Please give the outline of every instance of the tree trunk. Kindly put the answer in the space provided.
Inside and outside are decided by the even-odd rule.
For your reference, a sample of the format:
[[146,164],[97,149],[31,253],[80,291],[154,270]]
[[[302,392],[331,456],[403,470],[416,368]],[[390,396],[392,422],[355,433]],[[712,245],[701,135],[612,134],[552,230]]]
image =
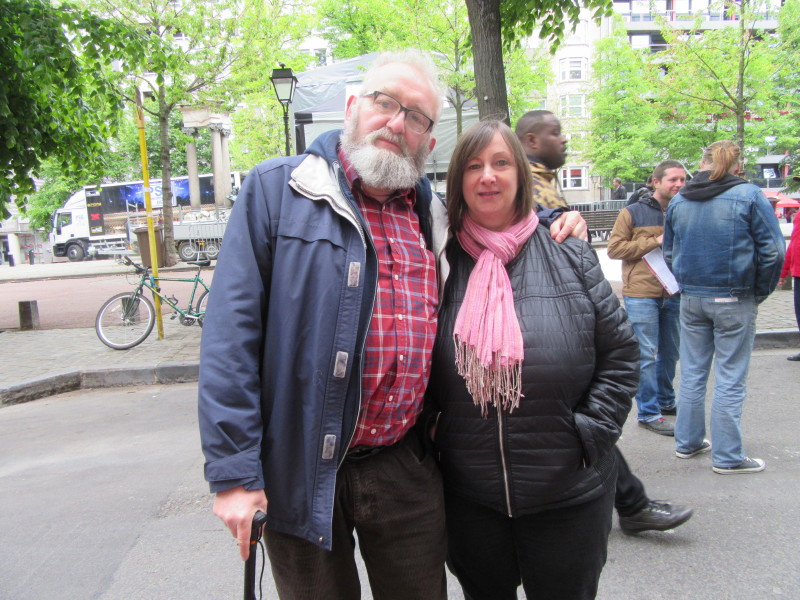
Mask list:
[[479,114],[480,119],[494,118],[502,120],[510,125],[509,112],[502,51],[500,11],[500,0],[466,0],[473,45],[473,58]]
[[[737,143],[739,147],[741,159],[744,160],[744,144],[745,114],[747,110],[747,104],[744,99],[744,83],[746,66],[746,62],[748,58],[750,42],[749,33],[746,29],[744,15],[740,15],[740,20],[739,24],[740,32],[740,41],[742,48],[739,58],[736,102],[737,110]],[[747,2],[742,2],[743,8]]]
[[162,208],[164,243],[166,251],[165,266],[171,266],[177,264],[178,258],[175,247],[173,227],[173,214],[171,180],[171,166],[169,136],[169,117],[172,107],[167,105],[165,88],[162,84],[158,89],[159,114],[158,112],[160,145],[160,156],[162,176],[162,197],[163,201]]

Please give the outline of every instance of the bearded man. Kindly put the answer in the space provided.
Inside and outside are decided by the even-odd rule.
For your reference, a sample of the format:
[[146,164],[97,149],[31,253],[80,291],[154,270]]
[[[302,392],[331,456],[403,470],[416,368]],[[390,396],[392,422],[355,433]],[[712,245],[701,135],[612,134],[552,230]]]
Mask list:
[[[242,558],[248,557],[251,522],[257,509],[269,514],[264,538],[280,598],[350,599],[361,596],[354,551],[356,533],[375,598],[445,599],[445,530],[441,479],[433,457],[425,451],[416,427],[429,374],[438,303],[435,253],[444,248],[447,226],[444,205],[432,192],[423,164],[436,143],[431,133],[441,113],[443,94],[430,58],[417,53],[381,54],[367,73],[359,93],[347,99],[344,130],[322,134],[302,156],[268,160],[253,169],[244,182],[230,218],[216,270],[202,338],[199,389],[199,420],[207,480],[215,497],[214,510],[237,540]],[[585,223],[565,214],[550,227],[557,239],[585,232]]]

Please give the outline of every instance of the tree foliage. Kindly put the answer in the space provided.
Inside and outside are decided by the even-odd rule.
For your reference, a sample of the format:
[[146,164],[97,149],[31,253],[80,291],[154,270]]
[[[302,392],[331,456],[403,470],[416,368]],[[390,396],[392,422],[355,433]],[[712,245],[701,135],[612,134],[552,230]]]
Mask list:
[[580,21],[581,8],[590,9],[593,19],[598,20],[602,17],[613,15],[613,0],[582,0],[578,2],[574,0],[502,0],[500,4],[501,26],[502,37],[505,48],[518,44],[520,40],[535,34],[541,39],[549,43],[553,54],[563,40],[568,27],[574,28]]
[[[765,137],[778,108],[775,102],[774,87],[764,82],[774,82],[783,65],[776,62],[775,41],[773,36],[755,27],[763,0],[744,0],[739,4],[726,4],[728,15],[736,17],[736,23],[729,26],[700,32],[704,17],[700,14],[689,28],[677,28],[670,22],[661,22],[661,33],[669,45],[658,57],[660,68],[649,79],[650,85],[660,93],[662,105],[674,108],[672,127],[696,132],[702,144],[711,132],[715,138],[728,137],[736,141],[744,153],[748,147],[763,147]],[[693,152],[698,153],[702,146],[698,144]]]
[[[433,53],[437,57],[443,81],[447,87],[447,100],[455,108],[457,133],[462,131],[462,111],[466,104],[477,99],[473,43],[471,37],[467,8],[461,0],[445,0],[434,3],[424,0],[392,0],[388,3],[371,0],[319,0],[318,5],[326,38],[330,42],[336,58],[348,58],[366,53],[401,47],[413,47]],[[509,68],[508,84],[514,91],[515,109],[519,110],[532,95],[540,94],[544,89],[550,68],[538,60],[533,60],[520,46],[507,55],[505,61]],[[499,85],[507,85],[504,77]],[[500,117],[507,117],[507,111]]]
[[266,158],[282,155],[284,151],[284,126],[281,107],[276,97],[270,78],[273,69],[283,63],[297,72],[303,72],[312,62],[312,57],[300,49],[301,43],[306,40],[316,27],[318,20],[313,11],[308,11],[305,4],[296,4],[291,0],[245,0],[242,13],[236,25],[241,37],[241,49],[225,85],[238,99],[237,111],[233,114],[234,135],[231,140],[230,153],[233,169],[245,171]]
[[[107,14],[121,24],[137,28],[147,50],[146,59],[132,66],[125,74],[136,81],[136,89],[123,90],[124,98],[136,104],[138,89],[153,100],[141,103],[144,112],[156,121],[159,127],[160,153],[158,164],[163,179],[170,179],[172,175],[169,117],[180,104],[207,104],[223,109],[232,107],[234,101],[230,90],[221,85],[238,56],[239,42],[236,26],[241,4],[235,0],[220,0],[212,2],[175,2],[171,0],[153,0],[143,3],[138,0],[93,0],[97,11]],[[171,192],[166,186],[163,193],[163,215],[167,265],[175,264],[178,260],[173,243]]]
[[609,183],[616,176],[624,180],[643,181],[652,169],[652,165],[667,157],[658,153],[657,135],[659,114],[649,87],[643,75],[648,68],[645,54],[631,47],[623,24],[619,20],[611,35],[601,40],[595,47],[595,57],[592,66],[592,89],[589,98],[592,109],[588,130],[592,133],[585,141],[585,156],[593,165],[593,172],[600,175]]
[[676,27],[676,22],[661,22],[662,34],[669,44],[666,50],[652,54],[635,52],[627,42],[624,24],[618,22],[613,37],[602,39],[597,45],[593,76],[591,136],[587,141],[588,158],[593,162],[595,171],[607,177],[618,176],[629,179],[642,179],[629,170],[637,162],[650,168],[659,161],[668,158],[683,161],[690,169],[697,167],[702,149],[714,141],[727,138],[737,140],[749,159],[768,153],[781,153],[797,141],[797,123],[789,124],[796,112],[798,78],[788,74],[798,72],[796,49],[799,40],[791,37],[800,27],[797,17],[797,3],[786,4],[781,11],[782,28],[776,36],[755,27],[760,5],[753,0],[728,8],[740,17],[719,28],[700,32],[702,17]]
[[66,171],[78,174],[92,168],[105,149],[106,141],[115,131],[121,106],[113,75],[105,68],[114,60],[138,60],[144,55],[140,37],[126,24],[98,17],[84,9],[65,2],[42,0],[1,0],[0,5],[0,103],[0,155],[4,172],[0,180],[0,216],[7,217],[6,202],[11,195],[15,195],[18,206],[23,206],[26,197],[34,191],[33,177],[37,174],[43,159],[52,158]]
[[[777,49],[777,61],[783,66],[776,83],[776,91],[780,96],[780,118],[784,125],[775,134],[775,143],[777,148],[788,153],[785,162],[793,167],[793,175],[800,175],[800,62],[797,58],[797,50],[800,46],[800,2],[792,1],[784,5],[779,16],[779,34],[780,44]],[[786,182],[789,191],[796,191],[800,184],[790,179]]]
[[474,53],[475,77],[480,118],[504,116],[508,122],[508,100],[503,52],[519,45],[520,40],[537,32],[539,37],[549,43],[551,52],[555,52],[564,37],[567,26],[575,26],[579,22],[581,6],[591,10],[595,19],[612,12],[613,0],[583,0],[579,3],[573,0],[465,0],[468,9]]

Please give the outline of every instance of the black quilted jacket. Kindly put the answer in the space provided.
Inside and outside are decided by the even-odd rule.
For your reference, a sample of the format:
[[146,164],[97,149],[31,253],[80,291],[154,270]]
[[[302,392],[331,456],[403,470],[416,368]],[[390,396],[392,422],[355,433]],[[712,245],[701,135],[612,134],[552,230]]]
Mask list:
[[524,342],[523,395],[520,406],[510,414],[490,408],[488,418],[482,417],[454,366],[453,327],[474,262],[453,239],[445,252],[451,268],[440,306],[438,335],[434,350],[428,412],[440,411],[435,440],[447,491],[513,516],[589,501],[603,493],[605,486],[613,486],[615,459],[610,451],[618,439],[638,383],[638,346],[630,323],[600,269],[596,255],[589,245],[573,238],[560,245],[551,240],[547,229],[540,225],[515,259],[507,265]]

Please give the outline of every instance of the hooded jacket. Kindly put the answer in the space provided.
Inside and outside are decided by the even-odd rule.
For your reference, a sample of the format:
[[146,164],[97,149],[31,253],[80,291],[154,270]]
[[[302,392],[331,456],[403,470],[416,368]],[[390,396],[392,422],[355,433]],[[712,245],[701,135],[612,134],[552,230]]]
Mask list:
[[623,295],[628,297],[643,298],[655,298],[670,297],[668,293],[642,259],[644,255],[660,246],[657,238],[664,232],[664,212],[659,203],[653,196],[649,189],[644,188],[639,200],[621,210],[609,237],[607,252],[609,258],[622,260]]
[[718,181],[710,178],[710,171],[702,171],[682,188],[667,208],[663,247],[665,258],[680,285],[682,292],[691,295],[709,297],[754,296],[757,302],[763,301],[776,287],[784,257],[785,245],[778,221],[767,199],[758,187],[728,173]]

